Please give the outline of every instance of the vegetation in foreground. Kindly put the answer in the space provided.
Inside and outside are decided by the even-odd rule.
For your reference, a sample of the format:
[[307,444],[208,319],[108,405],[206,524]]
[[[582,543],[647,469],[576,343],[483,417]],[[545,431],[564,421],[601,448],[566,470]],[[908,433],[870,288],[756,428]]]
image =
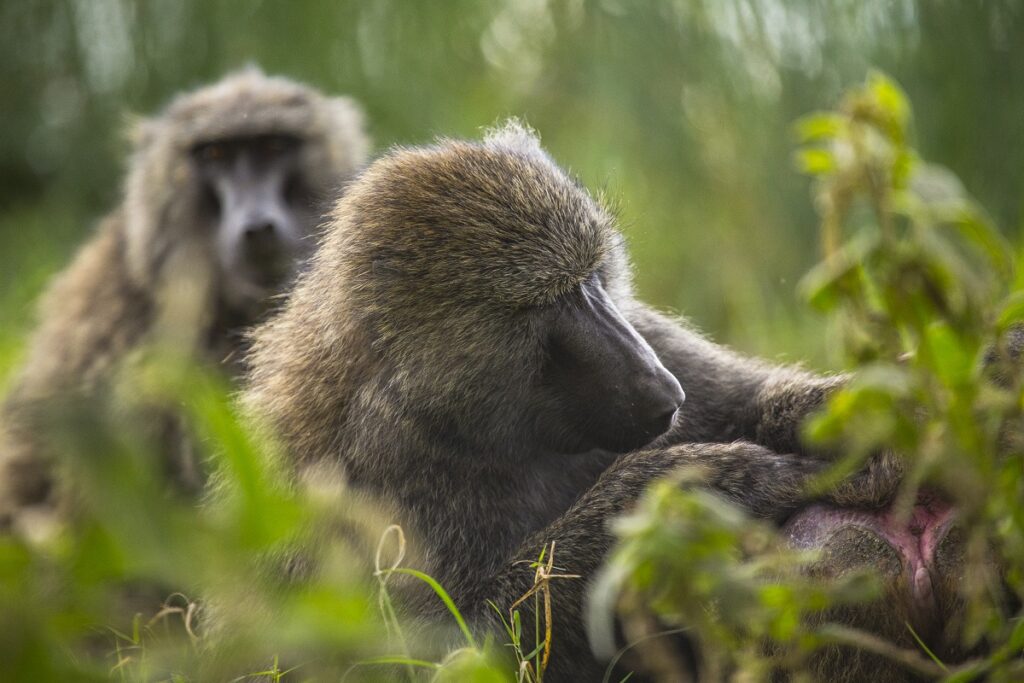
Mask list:
[[626,622],[655,614],[663,624],[684,628],[699,641],[715,672],[735,671],[760,680],[775,668],[800,673],[815,649],[840,643],[892,658],[927,679],[1011,681],[1024,677],[1024,622],[1020,608],[1024,587],[1024,461],[1018,436],[1024,397],[1015,354],[1006,345],[1024,316],[1024,286],[1016,255],[951,173],[922,161],[910,145],[910,105],[896,83],[877,73],[846,94],[837,110],[810,115],[794,127],[802,145],[795,158],[804,171],[816,177],[824,259],[801,283],[810,304],[826,313],[854,372],[852,380],[807,427],[807,437],[845,454],[818,486],[824,487],[863,466],[873,454],[891,450],[905,459],[905,476],[893,508],[906,516],[922,488],[933,486],[951,498],[963,529],[964,567],[959,591],[966,604],[961,646],[969,653],[983,643],[985,653],[956,664],[941,661],[914,632],[915,650],[900,649],[873,635],[815,618],[840,603],[878,598],[880,588],[869,572],[825,583],[808,578],[815,557],[794,552],[779,541],[774,529],[755,524],[725,503],[704,492],[670,482],[654,487],[642,504],[617,527],[622,540],[601,583],[604,615],[617,595]]

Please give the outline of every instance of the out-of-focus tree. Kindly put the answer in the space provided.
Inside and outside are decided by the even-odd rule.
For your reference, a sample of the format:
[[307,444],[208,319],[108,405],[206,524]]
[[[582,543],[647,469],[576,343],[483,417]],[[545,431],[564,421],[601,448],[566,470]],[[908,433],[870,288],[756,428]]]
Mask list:
[[791,0],[684,0],[638,3],[615,0],[453,0],[446,2],[223,1],[37,0],[0,6],[0,321],[8,347],[29,316],[27,303],[114,197],[126,145],[117,133],[127,112],[151,112],[175,93],[251,61],[333,91],[347,91],[366,103],[379,145],[421,141],[437,134],[469,135],[507,115],[523,116],[540,131],[553,153],[592,186],[608,188],[630,236],[642,295],[655,304],[681,310],[717,337],[750,351],[829,363],[817,321],[803,312],[793,292],[796,280],[816,258],[816,240],[807,184],[789,164],[788,122],[807,110],[824,107],[871,65],[883,68],[904,84],[922,116],[916,142],[926,156],[951,168],[1014,236],[1020,230],[1024,175],[1024,99],[1024,4],[1008,0],[972,4],[948,0],[808,4]]

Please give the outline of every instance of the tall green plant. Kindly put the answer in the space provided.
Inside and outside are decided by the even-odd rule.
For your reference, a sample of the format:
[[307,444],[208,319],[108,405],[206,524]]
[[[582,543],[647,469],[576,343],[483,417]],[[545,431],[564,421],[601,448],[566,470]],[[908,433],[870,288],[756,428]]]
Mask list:
[[1023,395],[1015,356],[1024,335],[1014,327],[1024,316],[1024,289],[1012,250],[950,172],[923,162],[911,146],[911,108],[898,85],[875,72],[863,84],[848,91],[836,109],[802,118],[794,127],[802,145],[795,157],[801,169],[815,178],[815,200],[820,219],[824,259],[802,282],[801,289],[813,307],[827,314],[854,375],[807,427],[807,438],[846,454],[815,486],[820,490],[861,467],[872,454],[887,450],[901,455],[906,473],[893,509],[908,512],[923,484],[935,486],[951,497],[963,528],[966,566],[961,592],[968,608],[962,636],[966,650],[985,640],[989,654],[959,665],[937,661],[931,653],[904,651],[871,635],[808,618],[844,601],[867,599],[876,594],[871,581],[822,582],[809,578],[804,568],[812,558],[787,549],[772,529],[749,520],[731,506],[702,491],[675,482],[654,487],[635,512],[617,525],[621,541],[601,582],[592,621],[599,637],[612,600],[618,599],[627,625],[655,614],[659,623],[685,628],[697,640],[713,672],[735,671],[759,677],[778,667],[798,674],[816,648],[838,641],[898,659],[924,675],[951,680],[1019,680],[1023,673],[1024,620],[1006,610],[1024,597],[1024,463],[1018,437]]
[[805,118],[796,128],[807,146],[797,154],[805,170],[814,175],[826,246],[824,260],[801,285],[813,305],[829,314],[839,327],[846,354],[858,371],[853,382],[831,401],[827,411],[807,426],[810,439],[841,446],[848,454],[842,472],[858,465],[873,452],[893,448],[906,458],[906,474],[896,508],[907,509],[923,483],[933,483],[953,499],[965,534],[966,568],[961,589],[968,608],[963,640],[969,648],[984,637],[995,644],[994,654],[974,668],[997,678],[1021,676],[1019,621],[1004,617],[1002,607],[1024,596],[1021,571],[1024,566],[1024,462],[1019,442],[1022,390],[1017,364],[1024,296],[1015,254],[951,173],[921,161],[909,145],[910,108],[901,90],[885,76],[874,73],[863,86],[849,91],[837,111]]

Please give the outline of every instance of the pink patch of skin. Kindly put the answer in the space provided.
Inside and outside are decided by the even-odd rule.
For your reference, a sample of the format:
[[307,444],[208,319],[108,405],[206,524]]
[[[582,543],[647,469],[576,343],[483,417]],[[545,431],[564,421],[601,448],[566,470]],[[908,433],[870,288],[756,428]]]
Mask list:
[[796,514],[785,526],[783,530],[791,545],[799,549],[814,549],[823,546],[835,532],[851,526],[863,528],[884,540],[901,554],[911,593],[911,605],[924,618],[934,614],[937,609],[930,570],[934,562],[935,551],[954,521],[955,511],[949,503],[931,493],[921,491],[909,515],[901,515],[891,507],[879,510],[840,509],[821,504],[815,504]]

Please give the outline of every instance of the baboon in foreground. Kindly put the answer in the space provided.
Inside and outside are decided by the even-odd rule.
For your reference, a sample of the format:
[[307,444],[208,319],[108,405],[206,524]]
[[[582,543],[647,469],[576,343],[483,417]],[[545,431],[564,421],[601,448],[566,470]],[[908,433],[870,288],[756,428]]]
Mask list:
[[[268,307],[268,299],[290,280],[298,262],[311,248],[324,201],[365,163],[369,147],[360,107],[348,97],[329,97],[309,87],[282,77],[268,77],[253,66],[173,100],[162,114],[136,124],[122,204],[101,223],[96,233],[52,284],[41,303],[39,327],[29,341],[27,360],[14,382],[0,420],[0,510],[10,523],[21,513],[52,506],[54,476],[37,417],[54,399],[94,396],[137,349],[156,344],[223,367],[233,374],[243,328],[255,322]],[[161,414],[144,418],[156,439],[170,445],[185,441],[166,432],[177,430],[173,417]],[[196,487],[198,476],[187,454],[169,454],[171,472],[184,486]]]
[[[710,485],[759,516],[780,520],[803,503],[804,483],[824,462],[800,451],[795,423],[839,381],[742,359],[633,299],[624,247],[610,215],[548,157],[533,134],[512,123],[478,143],[442,140],[432,147],[393,150],[362,173],[339,202],[320,248],[279,312],[253,331],[246,409],[275,429],[298,470],[339,464],[350,489],[388,502],[409,537],[419,542],[423,565],[479,625],[496,624],[488,599],[505,610],[534,584],[530,564],[550,542],[557,542],[557,566],[583,579],[554,582],[554,640],[546,681],[600,681],[603,670],[586,645],[581,610],[587,585],[613,543],[606,523],[632,503],[651,481],[685,464],[707,467]],[[884,500],[895,479],[883,461],[831,494],[829,501],[841,505]],[[411,600],[418,614],[442,616],[443,606],[428,598]]]

